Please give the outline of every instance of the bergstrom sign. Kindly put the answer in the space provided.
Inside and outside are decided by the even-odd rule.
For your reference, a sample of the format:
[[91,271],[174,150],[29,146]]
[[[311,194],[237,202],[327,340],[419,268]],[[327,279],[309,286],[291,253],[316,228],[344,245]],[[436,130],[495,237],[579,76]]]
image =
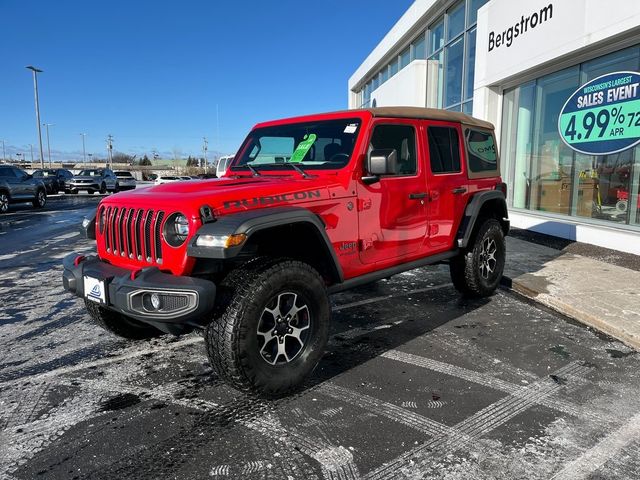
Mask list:
[[525,16],[524,14],[513,24],[501,32],[490,31],[488,38],[488,51],[490,52],[496,48],[503,46],[510,48],[514,40],[539,26],[540,25],[552,19],[553,15],[553,3],[549,3],[548,5]]
[[633,147],[640,142],[640,72],[621,71],[608,74],[596,78],[578,88],[565,103],[559,116],[558,127],[561,138],[570,148],[581,153],[592,155],[604,155],[616,153]]

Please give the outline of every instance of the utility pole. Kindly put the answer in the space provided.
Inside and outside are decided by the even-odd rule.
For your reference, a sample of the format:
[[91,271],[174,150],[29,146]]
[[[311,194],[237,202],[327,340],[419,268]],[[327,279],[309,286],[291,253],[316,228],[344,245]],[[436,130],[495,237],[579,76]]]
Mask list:
[[113,146],[113,135],[109,134],[107,139],[108,159],[108,164],[109,168],[113,168],[112,152]]
[[5,140],[2,140],[3,154],[3,162],[6,161],[5,143]]
[[203,147],[204,163],[205,175],[207,172],[207,155],[208,145],[208,141],[206,137],[203,137]]
[[49,126],[53,126],[56,124],[42,123],[44,124],[42,125],[46,127],[47,149],[48,147],[48,158],[49,168],[52,168],[51,155],[50,145],[49,136]]
[[84,133],[80,133],[80,135],[82,138],[83,156],[83,165],[86,164],[86,159],[85,140],[85,136],[88,134]]
[[31,66],[27,66],[26,68],[32,71],[33,74],[34,86],[35,106],[38,131],[39,144],[40,148],[40,158],[41,168],[45,169],[44,168],[44,156],[42,140],[41,124],[40,120],[39,97],[38,92],[37,73],[42,73],[43,71],[35,67]]
[[33,146],[32,144],[28,144],[30,145],[31,159],[31,163],[33,166],[33,159],[34,161],[33,152]]

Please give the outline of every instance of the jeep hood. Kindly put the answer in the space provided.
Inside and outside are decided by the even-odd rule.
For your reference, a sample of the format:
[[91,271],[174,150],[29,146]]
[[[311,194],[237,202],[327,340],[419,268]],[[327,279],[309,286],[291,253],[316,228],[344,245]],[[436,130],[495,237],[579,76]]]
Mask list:
[[311,178],[297,178],[293,176],[274,176],[266,175],[262,177],[229,177],[195,181],[173,182],[117,194],[103,200],[102,204],[144,208],[160,208],[167,211],[190,210],[195,215],[201,206],[207,205],[219,213],[229,213],[233,211],[281,205],[293,205],[313,200],[329,199],[331,187],[338,187],[336,179],[325,175]]

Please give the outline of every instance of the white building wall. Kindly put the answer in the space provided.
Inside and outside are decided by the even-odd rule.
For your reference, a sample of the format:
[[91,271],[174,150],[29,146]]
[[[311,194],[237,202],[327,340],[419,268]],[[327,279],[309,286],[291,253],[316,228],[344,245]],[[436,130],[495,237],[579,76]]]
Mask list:
[[415,60],[371,93],[371,105],[382,106],[407,106],[426,107],[426,80],[427,60]]

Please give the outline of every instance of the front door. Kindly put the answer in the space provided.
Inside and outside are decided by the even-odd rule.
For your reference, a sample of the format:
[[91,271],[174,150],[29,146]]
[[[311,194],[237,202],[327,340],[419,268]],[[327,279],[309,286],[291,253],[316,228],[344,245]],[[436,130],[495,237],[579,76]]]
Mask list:
[[369,264],[380,262],[392,263],[417,253],[423,245],[426,237],[427,229],[426,183],[424,165],[418,159],[420,152],[418,138],[420,129],[418,121],[402,120],[380,120],[374,124],[370,135],[368,153],[373,150],[388,149],[396,150],[398,165],[397,174],[381,176],[379,181],[369,185],[360,182],[358,196],[360,251],[361,262]]

